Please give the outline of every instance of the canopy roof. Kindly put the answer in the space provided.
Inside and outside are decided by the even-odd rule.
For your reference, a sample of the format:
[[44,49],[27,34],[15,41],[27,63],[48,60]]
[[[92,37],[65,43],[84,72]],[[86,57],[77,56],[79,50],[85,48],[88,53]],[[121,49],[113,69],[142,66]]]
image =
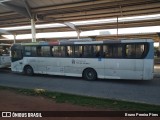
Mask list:
[[[117,18],[137,16],[147,15],[160,14],[160,0],[0,0],[0,29],[6,27],[18,26],[29,25],[31,24],[30,19],[36,19],[36,24],[55,23],[62,23],[68,26],[49,28],[41,28],[37,30],[37,33],[42,32],[66,31],[70,31],[74,29],[67,24],[74,21],[84,21],[89,20],[106,19]],[[82,25],[75,25],[74,28],[83,31],[99,29],[125,28],[131,27],[154,26],[160,25],[159,18],[155,18],[151,19],[135,21],[130,21],[118,22],[118,24],[115,22],[99,24]],[[31,33],[29,29],[25,30],[17,30],[7,31],[15,34],[22,34]],[[157,34],[150,33],[143,35],[137,35],[145,38],[147,36],[154,37],[155,40],[158,40],[159,38]],[[116,36],[106,36],[108,38],[112,38]],[[122,34],[118,37],[124,37]],[[132,37],[130,36],[124,36],[127,37]]]

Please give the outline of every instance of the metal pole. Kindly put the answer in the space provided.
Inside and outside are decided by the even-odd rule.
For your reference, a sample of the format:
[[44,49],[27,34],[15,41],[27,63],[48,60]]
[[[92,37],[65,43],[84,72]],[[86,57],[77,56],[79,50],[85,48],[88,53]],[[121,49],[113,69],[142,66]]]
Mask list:
[[77,38],[80,39],[80,35],[81,31],[77,31]]
[[16,43],[16,34],[14,34],[14,43]]
[[31,19],[31,26],[32,38],[32,42],[36,42],[36,33],[35,24],[35,20],[33,19]]
[[117,17],[117,41],[118,39],[118,15]]

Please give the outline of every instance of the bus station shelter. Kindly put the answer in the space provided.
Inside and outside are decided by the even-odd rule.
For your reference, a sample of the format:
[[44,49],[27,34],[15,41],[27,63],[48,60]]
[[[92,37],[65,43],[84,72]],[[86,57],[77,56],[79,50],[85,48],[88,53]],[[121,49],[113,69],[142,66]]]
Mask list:
[[[80,38],[86,37],[95,38],[96,40],[107,39],[113,39],[117,40],[123,38],[152,38],[156,42],[160,42],[159,35],[159,31],[150,31],[148,27],[155,27],[159,27],[160,23],[160,1],[156,0],[95,0],[0,0],[0,39],[1,43],[8,43],[19,42],[23,42],[50,41],[54,41],[66,38],[62,36],[63,33],[58,32],[69,32],[74,31],[76,34],[76,36],[68,35],[67,38]],[[136,28],[142,28],[146,26],[145,30],[148,29],[148,31],[144,32],[139,29],[141,32],[129,34],[121,33],[119,29]],[[60,34],[59,37],[49,37],[45,36],[41,37],[37,37],[39,33],[43,33]],[[19,36],[24,34],[31,34],[31,39],[27,38],[23,38]],[[97,34],[91,35],[89,33],[97,30],[102,30]],[[11,35],[12,37],[7,39],[4,35]],[[110,31],[107,30],[114,30],[114,34]]]

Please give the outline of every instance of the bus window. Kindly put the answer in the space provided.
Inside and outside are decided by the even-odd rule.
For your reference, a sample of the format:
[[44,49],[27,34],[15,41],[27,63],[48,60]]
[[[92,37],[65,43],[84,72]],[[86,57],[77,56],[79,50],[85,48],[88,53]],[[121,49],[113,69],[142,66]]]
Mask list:
[[24,52],[24,56],[31,56],[31,46],[25,46]]
[[13,45],[11,48],[11,60],[12,62],[20,60],[24,59],[23,58],[23,51],[22,53],[23,47],[20,45]]
[[77,57],[82,57],[82,46],[75,46],[75,52],[74,50],[75,54],[74,56]]
[[37,47],[35,46],[31,46],[31,52],[32,56],[35,56],[33,57],[37,56]]
[[99,45],[94,45],[93,48],[94,57],[101,57],[101,46]]
[[38,46],[37,49],[37,56],[42,56],[42,51],[40,46]]
[[122,46],[120,45],[116,45],[114,46],[113,47],[113,57],[116,58],[122,58]]
[[67,46],[66,49],[66,57],[74,57],[74,46]]
[[12,50],[11,54],[12,58],[12,62],[19,60],[21,60],[23,58],[22,51],[20,50]]
[[5,45],[7,46],[3,45],[5,46],[0,46],[0,55],[9,55],[10,51],[10,46],[8,45],[9,46]]
[[126,53],[125,53],[127,58],[142,58],[145,50],[145,45],[143,44],[128,44],[130,45],[126,45],[125,49],[126,47],[125,51],[126,49]]
[[136,47],[136,56],[137,58],[141,58],[142,57],[145,50],[145,48],[143,44],[141,45],[138,44]]
[[118,44],[116,44],[112,45],[114,44],[108,44],[103,46],[104,57],[107,58],[122,58],[122,55],[123,51],[122,53],[123,48],[122,50],[122,45]]
[[42,52],[42,56],[46,57],[51,56],[50,51],[50,46],[42,46],[41,48]]
[[52,56],[57,57],[65,57],[65,46],[53,46],[52,49]]
[[103,48],[103,53],[105,58],[112,58],[113,56],[113,45],[104,45]]
[[88,58],[93,57],[93,46],[91,45],[85,45],[84,47],[83,45],[83,50],[82,57],[84,57]]
[[37,50],[36,46],[25,46],[24,51],[24,56],[30,57],[28,56],[33,57],[37,56],[37,52],[36,48]]

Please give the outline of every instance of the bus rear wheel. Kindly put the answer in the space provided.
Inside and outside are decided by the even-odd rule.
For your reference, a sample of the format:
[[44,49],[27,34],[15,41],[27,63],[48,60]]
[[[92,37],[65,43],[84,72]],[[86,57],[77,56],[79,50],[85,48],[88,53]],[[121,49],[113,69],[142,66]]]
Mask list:
[[24,69],[24,73],[27,75],[31,76],[35,73],[33,73],[33,68],[30,66],[26,66]]
[[88,80],[92,81],[97,79],[97,74],[95,70],[91,68],[89,68],[85,70],[84,69],[83,76],[86,80]]

